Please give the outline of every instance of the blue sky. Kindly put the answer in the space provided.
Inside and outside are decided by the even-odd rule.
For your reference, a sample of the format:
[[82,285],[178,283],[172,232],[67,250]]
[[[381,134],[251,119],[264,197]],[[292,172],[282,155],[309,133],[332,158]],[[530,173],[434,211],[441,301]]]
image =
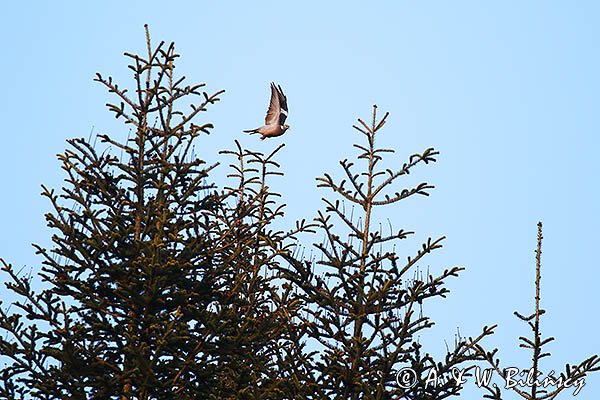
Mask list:
[[[438,325],[422,339],[441,352],[458,327],[463,335],[477,335],[482,325],[498,323],[497,335],[487,342],[499,347],[506,366],[527,366],[530,355],[517,350],[517,338],[528,331],[512,314],[515,309],[527,314],[533,307],[533,263],[537,220],[544,221],[542,305],[547,310],[542,333],[557,337],[549,349],[554,355],[545,369],[559,368],[600,351],[597,285],[600,275],[596,253],[600,214],[599,72],[600,3],[590,1],[418,2],[260,2],[140,2],[6,4],[0,17],[0,34],[3,39],[0,153],[0,257],[14,264],[37,270],[40,261],[30,243],[49,244],[51,235],[42,218],[50,205],[39,195],[41,183],[58,188],[64,177],[55,155],[64,150],[66,138],[88,136],[91,130],[125,136],[128,132],[103,106],[110,98],[92,78],[97,71],[127,85],[131,78],[123,53],[144,51],[143,23],[149,23],[153,41],[174,41],[181,56],[176,70],[191,82],[206,82],[210,90],[227,89],[222,99],[205,117],[217,126],[211,136],[201,139],[196,149],[203,158],[216,162],[218,150],[232,147],[234,139],[265,153],[283,141],[287,144],[279,157],[287,177],[272,184],[283,194],[289,220],[313,216],[326,192],[316,189],[314,178],[326,171],[337,171],[339,159],[353,155],[352,143],[360,138],[351,128],[357,117],[369,118],[373,103],[391,114],[379,143],[395,148],[398,164],[411,154],[433,146],[441,152],[438,164],[418,171],[418,176],[437,186],[430,198],[412,199],[386,212],[395,227],[415,230],[419,238],[446,234],[445,248],[426,262],[433,271],[460,264],[467,268],[460,278],[450,282],[450,298],[424,307]],[[261,142],[240,132],[260,124],[268,102],[268,82],[280,82],[288,97],[292,130],[281,139]],[[579,398],[600,393],[600,376],[591,376]],[[224,165],[215,176],[226,173]]]

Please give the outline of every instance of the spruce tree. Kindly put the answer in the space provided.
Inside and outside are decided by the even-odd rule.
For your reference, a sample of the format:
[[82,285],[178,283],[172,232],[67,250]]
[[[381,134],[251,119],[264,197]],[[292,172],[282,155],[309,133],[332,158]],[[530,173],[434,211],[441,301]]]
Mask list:
[[477,351],[482,355],[497,376],[502,380],[502,384],[491,382],[482,386],[486,392],[484,398],[502,400],[503,391],[516,393],[520,397],[527,400],[535,400],[554,399],[565,390],[571,390],[574,395],[579,394],[585,383],[585,379],[591,372],[600,371],[600,359],[599,355],[593,355],[577,364],[571,365],[567,363],[564,371],[557,374],[552,370],[542,371],[541,360],[550,357],[551,353],[546,350],[547,345],[554,341],[554,337],[543,337],[541,330],[541,317],[547,312],[540,307],[541,295],[541,262],[543,234],[542,229],[542,223],[538,221],[537,230],[537,247],[535,251],[535,281],[534,312],[528,315],[524,315],[516,311],[514,313],[517,318],[527,324],[531,330],[531,338],[523,336],[519,337],[520,347],[531,351],[531,359],[532,363],[530,367],[521,369],[515,367],[507,368],[502,368],[500,359],[497,355],[498,349],[487,351],[480,343],[476,347]]
[[[324,239],[314,244],[322,256],[315,261],[298,259],[292,255],[284,255],[288,262],[287,277],[298,287],[307,306],[302,318],[307,327],[308,335],[319,347],[314,366],[319,399],[442,399],[458,393],[462,386],[449,379],[442,384],[426,384],[429,371],[435,369],[439,377],[448,377],[456,366],[469,367],[469,362],[482,358],[473,351],[473,346],[494,329],[485,327],[483,333],[475,339],[457,338],[454,349],[448,351],[443,361],[435,361],[431,355],[423,350],[416,335],[435,324],[430,318],[422,314],[422,304],[426,301],[447,296],[446,280],[459,274],[463,267],[446,268],[439,275],[429,274],[423,278],[419,269],[428,254],[441,248],[444,237],[426,239],[416,253],[401,260],[393,244],[407,239],[415,233],[406,229],[384,230],[382,223],[386,217],[383,208],[416,196],[428,196],[433,186],[426,182],[400,189],[395,185],[418,166],[433,163],[438,152],[431,148],[409,157],[408,161],[394,169],[382,167],[384,155],[395,150],[376,147],[376,139],[385,123],[389,113],[378,119],[375,105],[369,125],[360,119],[354,129],[362,135],[365,144],[353,144],[358,151],[356,162],[345,159],[340,162],[345,179],[337,181],[328,174],[318,179],[319,186],[329,189],[332,196],[324,196],[325,209],[317,214],[316,224]],[[416,376],[396,376],[403,367],[412,368]]]
[[[293,236],[295,231],[265,234],[270,221],[282,214],[265,185],[274,163],[271,157],[238,149],[233,152],[242,166],[233,171],[239,185],[219,190],[209,182],[209,173],[217,165],[209,165],[195,154],[195,144],[214,127],[197,119],[218,100],[223,91],[205,92],[204,84],[184,85],[185,78],[175,75],[176,48],[163,42],[153,47],[146,27],[147,54],[143,56],[127,53],[134,80],[133,91],[121,87],[110,78],[97,73],[96,80],[118,99],[107,107],[132,130],[132,136],[122,140],[116,135],[98,135],[105,147],[100,151],[86,139],[69,139],[69,147],[59,158],[66,175],[65,185],[60,192],[43,187],[43,195],[49,199],[54,210],[46,215],[48,226],[54,230],[51,249],[36,247],[43,260],[41,290],[34,290],[28,277],[22,276],[2,259],[3,269],[9,277],[6,287],[21,298],[9,309],[0,306],[0,356],[7,361],[0,371],[0,399],[266,399],[303,398],[301,347],[293,321],[299,305],[290,290],[278,291],[273,284],[277,276],[265,276],[276,251],[286,248],[279,241]],[[245,168],[255,162],[261,168]]]

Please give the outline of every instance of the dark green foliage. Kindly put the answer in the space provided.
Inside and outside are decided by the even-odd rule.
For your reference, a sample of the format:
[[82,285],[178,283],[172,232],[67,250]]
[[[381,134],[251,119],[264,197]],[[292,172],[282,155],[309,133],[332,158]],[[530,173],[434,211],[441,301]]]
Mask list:
[[[483,398],[502,400],[502,387],[514,392],[524,399],[531,400],[554,399],[565,389],[572,389],[574,394],[578,394],[582,387],[577,382],[582,382],[591,372],[600,371],[600,359],[599,355],[594,355],[576,365],[566,364],[565,370],[559,374],[551,374],[547,370],[545,374],[541,369],[540,360],[552,355],[543,348],[556,339],[552,337],[542,338],[540,323],[541,316],[545,314],[545,310],[540,308],[541,268],[542,240],[542,223],[538,222],[536,257],[535,295],[535,308],[533,313],[527,316],[514,312],[521,321],[526,322],[531,330],[532,338],[519,337],[520,343],[519,347],[532,350],[532,366],[528,369],[520,369],[519,372],[525,374],[532,373],[531,385],[528,391],[526,385],[515,385],[516,380],[527,381],[527,375],[517,375],[504,369],[500,365],[500,359],[496,356],[498,349],[487,351],[480,345],[476,346],[477,351],[483,356],[496,373],[504,382],[500,385],[491,383],[482,387],[487,391]],[[544,386],[545,380],[548,385]]]
[[[308,334],[322,349],[316,361],[318,387],[321,398],[344,399],[442,399],[459,392],[461,387],[453,384],[425,386],[425,379],[430,368],[436,368],[440,375],[448,375],[452,368],[479,358],[472,350],[473,345],[492,332],[487,327],[478,339],[458,340],[454,349],[448,353],[444,361],[436,363],[430,355],[421,353],[421,346],[416,339],[417,333],[433,326],[433,321],[418,311],[422,303],[430,298],[443,297],[449,292],[444,286],[447,278],[457,275],[462,268],[456,267],[445,270],[438,276],[429,275],[423,280],[417,279],[416,268],[430,252],[440,248],[443,237],[426,240],[414,256],[409,256],[402,262],[393,245],[396,241],[404,240],[413,235],[412,231],[401,229],[385,233],[380,223],[385,217],[377,209],[417,195],[428,195],[433,186],[425,182],[400,190],[393,188],[397,181],[421,164],[425,165],[435,161],[436,151],[428,148],[421,154],[414,154],[399,168],[394,170],[381,167],[383,155],[394,151],[376,147],[375,140],[388,115],[377,121],[376,105],[369,125],[358,119],[360,125],[353,127],[365,137],[366,145],[353,145],[358,149],[357,164],[365,165],[357,173],[355,163],[345,160],[340,162],[347,179],[337,182],[328,174],[318,180],[321,186],[329,189],[341,199],[323,198],[326,206],[324,211],[319,212],[316,223],[325,240],[315,245],[323,255],[316,264],[288,258],[291,267],[286,276],[299,287],[308,306],[303,322],[309,327]],[[419,375],[416,387],[404,390],[396,382],[396,371],[405,366],[412,367]]]
[[297,232],[309,231],[309,226],[299,223],[296,228],[288,232],[273,230],[270,226],[276,218],[283,216],[283,205],[276,202],[277,194],[268,190],[267,181],[272,176],[283,175],[274,169],[280,167],[273,159],[283,144],[266,156],[261,153],[242,149],[236,140],[237,150],[221,152],[235,157],[236,161],[230,165],[234,171],[228,176],[238,181],[238,186],[225,188],[218,214],[218,235],[223,239],[218,249],[221,264],[225,266],[229,273],[224,294],[219,303],[213,305],[217,308],[218,340],[214,341],[219,389],[212,392],[210,398],[219,399],[305,399],[310,388],[306,381],[308,371],[301,341],[304,327],[298,324],[297,316],[301,309],[302,304],[276,271],[278,253],[287,253]]
[[[212,124],[195,122],[201,113],[218,100],[222,90],[212,94],[203,91],[204,85],[183,86],[184,79],[174,77],[174,62],[177,57],[173,45],[152,47],[147,34],[148,56],[129,55],[135,83],[132,94],[98,73],[96,80],[117,96],[117,104],[107,104],[117,117],[132,127],[132,137],[123,142],[108,135],[99,135],[103,142],[124,154],[123,160],[107,151],[99,152],[85,139],[69,140],[70,148],[59,157],[67,177],[62,193],[44,188],[43,194],[51,201],[54,211],[46,215],[49,227],[55,230],[52,249],[37,248],[43,259],[42,277],[46,288],[38,293],[4,261],[4,269],[11,278],[7,286],[23,299],[15,303],[18,312],[0,314],[0,326],[7,335],[0,339],[0,354],[10,361],[1,371],[0,398],[79,399],[258,399],[303,398],[301,381],[286,378],[300,376],[297,351],[301,350],[298,339],[293,320],[300,305],[289,290],[275,291],[273,283],[277,276],[265,275],[281,242],[295,233],[265,233],[266,226],[282,212],[274,207],[264,182],[274,161],[238,148],[234,153],[243,167],[234,170],[240,186],[219,191],[206,182],[213,165],[207,165],[192,152],[198,136],[211,130]],[[191,101],[191,111],[182,112],[180,102]],[[243,170],[245,159],[261,168]]]

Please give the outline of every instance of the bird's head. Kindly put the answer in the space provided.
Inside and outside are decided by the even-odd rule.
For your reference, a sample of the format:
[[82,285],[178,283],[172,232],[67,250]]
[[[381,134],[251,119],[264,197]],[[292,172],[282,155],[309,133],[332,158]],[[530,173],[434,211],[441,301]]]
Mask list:
[[290,127],[290,126],[286,124],[285,124],[281,127],[284,133],[286,131],[291,128]]

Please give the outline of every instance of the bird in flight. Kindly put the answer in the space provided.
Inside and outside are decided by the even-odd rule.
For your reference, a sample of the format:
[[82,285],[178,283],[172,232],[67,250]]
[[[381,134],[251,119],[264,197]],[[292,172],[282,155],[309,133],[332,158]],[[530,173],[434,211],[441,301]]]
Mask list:
[[268,137],[275,137],[283,135],[290,127],[284,123],[288,114],[287,99],[279,85],[276,86],[272,81],[271,83],[271,95],[269,107],[265,119],[265,125],[255,129],[245,130],[242,132],[253,134],[257,133],[261,135],[261,141]]

